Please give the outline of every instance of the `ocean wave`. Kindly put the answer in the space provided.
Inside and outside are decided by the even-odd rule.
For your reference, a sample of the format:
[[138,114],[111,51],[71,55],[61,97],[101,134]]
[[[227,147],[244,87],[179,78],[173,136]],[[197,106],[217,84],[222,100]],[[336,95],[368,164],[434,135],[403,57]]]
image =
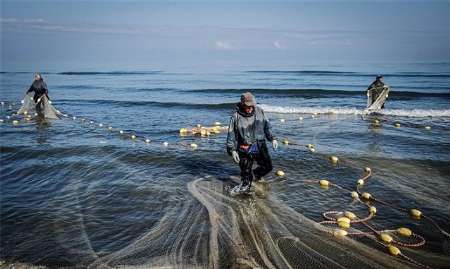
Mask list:
[[[365,113],[364,109],[352,107],[332,107],[328,106],[322,107],[298,107],[280,106],[276,106],[266,105],[262,104],[261,107],[267,112],[285,114],[329,114],[352,115],[360,115]],[[450,109],[444,109],[440,110],[434,109],[384,109],[377,112],[376,113],[384,115],[406,117],[450,117]]]
[[[345,76],[368,77],[374,77],[380,74],[375,73],[354,72],[346,71],[338,71],[316,70],[252,70],[244,72],[250,73],[280,75],[291,75],[295,74],[300,75],[325,76]],[[409,78],[413,77],[432,78],[450,78],[450,73],[446,72],[435,73],[427,72],[394,72],[396,73],[391,73],[381,74],[385,77],[402,77]]]
[[75,99],[61,99],[57,101],[60,103],[79,103],[87,105],[98,105],[119,106],[124,107],[145,106],[149,106],[167,108],[177,107],[181,108],[200,109],[231,109],[235,107],[237,103],[211,103],[207,104],[203,103],[195,103],[173,102],[169,102],[147,101],[137,101],[107,100],[93,99],[89,100]]
[[90,71],[84,72],[78,72],[75,71],[71,72],[60,72],[55,74],[62,75],[146,75],[159,74],[163,72],[164,71],[120,71],[100,72],[94,72],[96,71],[88,72]]
[[[294,89],[272,88],[256,88],[250,90],[255,94],[286,95],[300,97],[325,97],[348,96],[358,96],[365,95],[366,91],[343,90],[317,89],[300,88]],[[426,92],[404,91],[400,91],[394,90],[390,92],[390,97],[403,98],[431,97],[443,97],[450,98],[450,93],[434,92]],[[220,93],[239,94],[247,91],[250,89],[234,89],[218,88],[216,89],[213,88],[209,89],[199,89],[185,90],[188,92],[213,93]]]

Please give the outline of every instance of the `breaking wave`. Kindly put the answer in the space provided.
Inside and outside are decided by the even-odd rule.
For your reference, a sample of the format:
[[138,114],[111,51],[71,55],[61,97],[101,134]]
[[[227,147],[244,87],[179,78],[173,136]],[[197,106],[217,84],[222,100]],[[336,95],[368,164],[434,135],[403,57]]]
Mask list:
[[[360,115],[364,113],[364,109],[352,107],[332,107],[328,106],[322,107],[300,107],[278,106],[264,105],[264,104],[260,106],[267,112],[286,114],[326,114],[355,115]],[[384,109],[376,113],[380,114],[392,116],[411,117],[450,117],[450,109],[440,109],[442,110],[434,109]]]

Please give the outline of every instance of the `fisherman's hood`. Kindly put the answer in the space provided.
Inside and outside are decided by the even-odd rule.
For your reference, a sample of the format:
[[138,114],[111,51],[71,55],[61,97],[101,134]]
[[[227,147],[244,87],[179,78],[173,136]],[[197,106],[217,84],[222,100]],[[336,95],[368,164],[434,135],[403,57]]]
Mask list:
[[256,108],[255,106],[251,113],[247,113],[243,110],[242,105],[240,102],[238,104],[237,102],[236,108],[236,112],[244,117],[250,117],[254,115]]

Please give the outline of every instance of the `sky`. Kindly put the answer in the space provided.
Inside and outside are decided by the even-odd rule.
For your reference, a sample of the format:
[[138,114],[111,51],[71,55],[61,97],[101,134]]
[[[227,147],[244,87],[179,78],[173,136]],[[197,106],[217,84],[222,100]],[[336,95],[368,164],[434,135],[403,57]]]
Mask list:
[[215,69],[238,70],[253,68],[269,68],[290,69],[310,64],[318,64],[392,62],[450,62],[450,1],[279,1],[118,1],[45,1],[1,0],[1,71],[52,70],[56,71],[101,69],[114,70],[156,70]]

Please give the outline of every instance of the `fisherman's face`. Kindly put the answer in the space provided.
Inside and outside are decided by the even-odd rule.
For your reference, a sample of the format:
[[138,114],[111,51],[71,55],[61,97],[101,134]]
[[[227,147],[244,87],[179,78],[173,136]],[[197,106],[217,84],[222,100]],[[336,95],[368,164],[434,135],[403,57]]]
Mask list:
[[35,80],[40,80],[41,76],[38,74],[37,73],[34,77]]
[[254,108],[253,106],[248,106],[244,104],[243,107],[244,112],[250,114],[248,113],[252,113]]

